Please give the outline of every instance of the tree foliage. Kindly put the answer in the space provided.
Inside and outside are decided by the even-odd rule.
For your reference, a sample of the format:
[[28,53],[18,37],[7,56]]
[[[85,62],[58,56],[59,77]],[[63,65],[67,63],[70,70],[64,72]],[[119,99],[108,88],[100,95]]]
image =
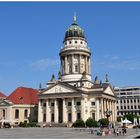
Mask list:
[[98,121],[100,124],[100,125],[104,126],[108,126],[109,122],[107,118],[103,118]]
[[121,118],[123,117],[119,116],[117,118],[117,122],[121,122]]
[[86,126],[91,127],[97,127],[97,121],[92,118],[88,118],[86,121]]
[[123,116],[123,120],[126,118],[133,123],[134,122],[134,118],[137,118],[138,121],[139,118],[140,117],[134,114],[128,114]]
[[75,121],[72,126],[75,127],[85,127],[85,122],[81,119],[79,119]]

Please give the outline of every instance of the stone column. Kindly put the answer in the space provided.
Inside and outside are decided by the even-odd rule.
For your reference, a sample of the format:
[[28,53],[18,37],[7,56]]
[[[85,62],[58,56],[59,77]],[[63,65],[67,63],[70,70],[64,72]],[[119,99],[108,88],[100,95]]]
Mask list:
[[64,73],[67,74],[67,56],[65,56],[64,66],[65,68]]
[[55,99],[54,108],[54,122],[57,123],[58,123],[58,103],[57,99]]
[[114,119],[115,123],[117,119],[117,112],[116,105],[116,101],[114,101]]
[[60,70],[61,74],[63,74],[63,70],[61,69],[63,69],[62,62],[62,58],[60,58]]
[[91,65],[90,56],[89,59],[89,74],[91,74]]
[[[112,110],[111,103],[111,99],[109,102],[110,110],[111,112]],[[111,113],[110,120],[112,123],[112,115]]]
[[50,108],[49,104],[49,100],[47,98],[46,103],[46,121],[48,124],[51,120]]
[[74,64],[73,66],[74,55],[72,55],[71,58],[71,63],[72,73],[74,73]]
[[74,98],[72,98],[72,122],[75,122],[76,120],[76,110],[74,100]]
[[99,100],[100,99],[96,98],[96,121],[100,120],[99,119]]
[[42,110],[43,112],[42,108],[41,101],[39,98],[38,107],[38,122],[41,123],[43,122],[43,113]]
[[86,59],[85,65],[85,69],[87,75],[88,72],[88,65],[87,60],[87,56],[85,56],[85,61]]
[[83,97],[81,100],[81,118],[85,121],[86,121],[85,116],[85,99]]
[[103,103],[103,98],[101,98],[101,118],[104,118],[104,113],[103,106],[104,108]]
[[66,106],[66,99],[64,97],[63,102],[63,123],[67,123],[69,121],[67,120],[68,116]]
[[81,73],[81,53],[79,56],[79,73]]

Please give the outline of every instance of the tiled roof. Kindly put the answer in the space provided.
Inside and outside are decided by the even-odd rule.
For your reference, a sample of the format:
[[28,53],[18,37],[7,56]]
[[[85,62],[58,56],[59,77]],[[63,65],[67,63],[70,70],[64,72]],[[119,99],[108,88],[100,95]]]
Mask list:
[[0,93],[0,98],[5,98],[8,97],[1,92]]
[[10,94],[7,98],[7,99],[11,101],[15,104],[38,104],[38,98],[37,93],[38,95],[38,90],[30,88],[22,87],[18,87],[17,89]]

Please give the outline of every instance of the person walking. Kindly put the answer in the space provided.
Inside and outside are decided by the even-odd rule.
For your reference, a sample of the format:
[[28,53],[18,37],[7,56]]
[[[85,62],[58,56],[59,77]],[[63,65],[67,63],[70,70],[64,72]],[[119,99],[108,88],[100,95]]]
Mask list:
[[117,136],[119,136],[119,130],[117,128],[116,134],[117,132]]
[[116,135],[116,131],[114,127],[113,132],[115,137]]

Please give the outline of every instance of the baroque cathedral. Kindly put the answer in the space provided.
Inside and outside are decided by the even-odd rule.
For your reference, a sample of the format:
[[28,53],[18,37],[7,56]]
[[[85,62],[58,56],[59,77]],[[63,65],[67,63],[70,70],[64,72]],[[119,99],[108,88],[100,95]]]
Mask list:
[[89,47],[88,49],[87,40],[84,31],[76,22],[76,16],[74,16],[74,21],[72,25],[66,30],[65,36],[63,42],[63,48],[61,49],[59,54],[61,63],[60,64],[60,70],[58,74],[58,79],[56,80],[53,74],[51,80],[47,83],[47,87],[39,92],[38,96],[39,100],[38,107],[38,123],[44,123],[49,124],[50,122],[56,124],[68,124],[70,125],[78,119],[81,119],[85,121],[89,118],[93,118],[97,121],[102,118],[107,118],[107,111],[112,112],[108,118],[110,122],[114,123],[116,120],[116,103],[114,91],[112,87],[109,82],[107,74],[104,83],[99,82],[97,75],[94,81],[92,81],[91,74],[91,58],[90,60],[91,54]]

